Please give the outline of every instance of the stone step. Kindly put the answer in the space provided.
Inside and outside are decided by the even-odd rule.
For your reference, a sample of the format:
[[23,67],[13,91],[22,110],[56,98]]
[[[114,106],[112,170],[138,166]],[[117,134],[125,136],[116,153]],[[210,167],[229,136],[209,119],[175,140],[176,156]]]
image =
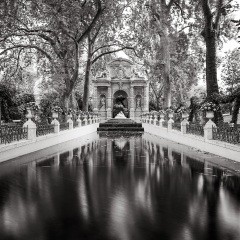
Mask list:
[[143,126],[142,128],[142,123],[137,123],[133,120],[129,119],[110,119],[104,123],[100,123],[99,126],[100,127],[96,130],[99,132],[143,132],[144,130]]
[[[142,124],[140,123],[117,123],[118,128],[119,127],[142,127]],[[116,126],[116,124],[114,123],[101,123],[100,122],[99,127],[111,127]]]
[[139,131],[143,132],[144,130],[144,128],[140,127],[126,127],[128,128],[124,127],[120,127],[116,126],[114,127],[101,127],[97,128],[97,131]]

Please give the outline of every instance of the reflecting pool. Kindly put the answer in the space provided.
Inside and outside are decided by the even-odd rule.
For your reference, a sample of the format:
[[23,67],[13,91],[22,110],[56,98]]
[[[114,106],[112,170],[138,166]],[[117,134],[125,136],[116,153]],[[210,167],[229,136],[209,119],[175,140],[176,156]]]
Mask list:
[[102,135],[92,134],[79,139],[56,146],[0,164],[0,240],[13,240],[17,239],[30,240],[51,240],[60,239],[73,240],[77,239],[130,240],[151,240],[155,239],[174,240],[240,240],[240,164],[223,159],[144,133],[143,135]]

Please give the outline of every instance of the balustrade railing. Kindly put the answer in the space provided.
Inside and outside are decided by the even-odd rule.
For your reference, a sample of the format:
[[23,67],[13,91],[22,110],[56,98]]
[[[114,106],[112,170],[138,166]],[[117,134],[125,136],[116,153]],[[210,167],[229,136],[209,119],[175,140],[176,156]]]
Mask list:
[[162,125],[164,128],[168,128],[168,121],[164,121],[162,124]]
[[54,133],[54,125],[52,124],[37,124],[36,127],[36,136],[38,136],[36,137],[45,135],[49,134]]
[[10,142],[18,141],[23,139],[27,139],[28,129],[20,126],[10,126],[4,125],[6,126],[1,126],[0,131],[0,143],[3,144],[12,143]]
[[214,128],[214,126],[212,130],[213,135],[213,139],[216,140],[222,141],[234,144],[239,144],[240,142],[240,128],[236,127],[224,126]]
[[202,125],[196,124],[190,124],[186,125],[186,133],[188,134],[192,134],[202,136],[204,136],[204,129]]
[[69,128],[69,123],[60,123],[60,131],[68,130]]
[[181,123],[175,123],[175,121],[172,125],[172,129],[179,131],[181,131]]

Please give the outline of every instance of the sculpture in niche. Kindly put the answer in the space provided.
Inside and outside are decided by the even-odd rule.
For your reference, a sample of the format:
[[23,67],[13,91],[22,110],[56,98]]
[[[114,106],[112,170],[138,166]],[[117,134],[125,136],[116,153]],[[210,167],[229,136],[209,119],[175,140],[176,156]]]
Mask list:
[[137,96],[136,99],[136,109],[140,109],[141,107],[141,96]]
[[106,97],[103,95],[99,96],[101,97],[99,106],[99,110],[106,110]]

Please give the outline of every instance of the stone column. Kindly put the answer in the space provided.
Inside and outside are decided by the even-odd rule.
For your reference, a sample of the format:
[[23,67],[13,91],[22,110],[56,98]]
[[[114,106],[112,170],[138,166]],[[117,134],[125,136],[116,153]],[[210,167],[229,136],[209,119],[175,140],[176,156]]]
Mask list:
[[97,94],[97,86],[94,86],[93,91],[93,103],[94,107],[93,105],[93,111],[96,113],[98,113],[98,109]]
[[107,104],[107,119],[113,118],[112,117],[112,95],[111,86],[109,86],[108,89]]
[[134,89],[132,85],[130,87],[130,118],[133,119],[134,119],[135,115],[134,117]]
[[148,112],[149,110],[149,86],[148,83],[145,87],[144,85],[144,112]]
[[182,134],[186,134],[187,129],[187,125],[189,125],[189,121],[188,123],[187,119],[184,119],[181,123],[181,130]]

